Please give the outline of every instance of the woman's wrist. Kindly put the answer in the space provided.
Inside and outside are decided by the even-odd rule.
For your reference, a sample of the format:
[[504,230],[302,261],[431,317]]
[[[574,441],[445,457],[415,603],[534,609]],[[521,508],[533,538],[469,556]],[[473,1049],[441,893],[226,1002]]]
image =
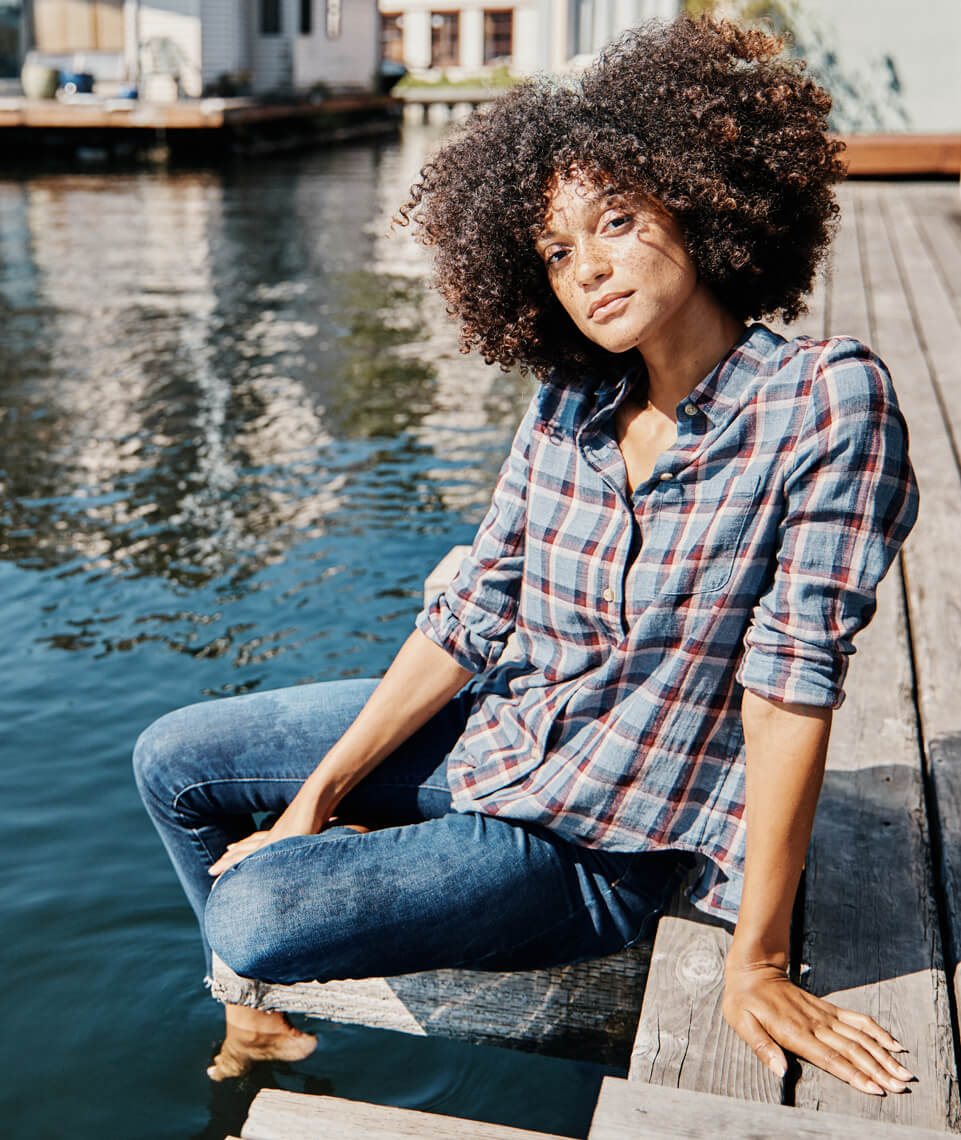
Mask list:
[[737,926],[726,956],[725,970],[745,969],[766,965],[788,970],[790,962],[790,951],[789,934],[780,934],[770,931],[743,929]]
[[345,749],[335,746],[314,770],[302,786],[297,796],[305,809],[309,807],[315,812],[318,828],[334,813],[340,802],[375,764],[366,758],[345,754]]

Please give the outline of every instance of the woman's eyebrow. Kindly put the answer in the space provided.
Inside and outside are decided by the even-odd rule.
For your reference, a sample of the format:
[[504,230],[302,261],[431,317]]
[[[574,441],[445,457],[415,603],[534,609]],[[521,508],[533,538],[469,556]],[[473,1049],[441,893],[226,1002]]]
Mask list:
[[[612,205],[623,204],[623,195],[615,191],[607,190],[601,190],[590,196],[587,201],[590,206],[600,205],[606,208]],[[547,243],[558,236],[557,231],[551,230],[544,230],[539,233],[535,239],[535,244]]]

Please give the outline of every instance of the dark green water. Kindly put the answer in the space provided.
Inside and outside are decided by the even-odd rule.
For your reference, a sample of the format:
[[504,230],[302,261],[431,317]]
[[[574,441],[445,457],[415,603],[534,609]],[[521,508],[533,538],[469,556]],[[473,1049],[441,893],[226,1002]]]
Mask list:
[[160,713],[203,697],[382,671],[412,625],[426,574],[453,543],[469,541],[527,396],[526,382],[460,356],[439,300],[426,292],[427,261],[403,230],[388,238],[388,220],[433,140],[426,131],[408,131],[402,143],[371,144],[218,172],[0,176],[0,772],[0,897],[4,933],[0,953],[4,1000],[1,1121],[11,1139],[206,1138],[238,1130],[257,1087],[275,1085],[583,1135],[602,1070],[522,1054],[320,1024],[321,1048],[303,1065],[267,1069],[232,1087],[210,1086],[203,1071],[218,1038],[219,1009],[204,993],[193,921],[133,787],[128,757],[137,732]]

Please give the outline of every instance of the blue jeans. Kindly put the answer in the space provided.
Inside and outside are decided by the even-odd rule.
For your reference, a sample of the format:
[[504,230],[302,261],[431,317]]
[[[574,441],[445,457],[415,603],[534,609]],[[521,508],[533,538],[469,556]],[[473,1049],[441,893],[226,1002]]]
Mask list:
[[255,829],[252,813],[280,813],[315,766],[357,715],[377,682],[354,680],[289,688],[194,705],[164,716],[141,735],[133,757],[138,785],[205,935],[208,968],[210,946],[239,975],[274,983],[386,976],[444,967],[499,970],[540,968],[613,953],[648,935],[689,860],[679,852],[611,853],[575,846],[540,826],[452,809],[445,771],[447,754],[463,730],[472,697],[465,689],[350,793],[338,807],[338,818],[378,827],[365,835],[337,825],[318,834],[281,840],[249,856],[213,882],[206,871],[229,844]]

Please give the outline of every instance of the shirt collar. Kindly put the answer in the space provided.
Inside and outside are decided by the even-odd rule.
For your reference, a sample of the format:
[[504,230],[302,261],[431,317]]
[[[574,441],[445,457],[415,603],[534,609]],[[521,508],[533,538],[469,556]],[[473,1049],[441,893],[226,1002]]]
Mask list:
[[[763,361],[778,347],[784,343],[784,339],[761,323],[754,323],[745,329],[737,341],[708,374],[677,407],[679,423],[683,420],[681,412],[687,405],[694,404],[710,421],[713,427],[719,427],[732,418],[739,407],[746,388],[759,371]],[[594,409],[587,426],[591,427],[615,410],[631,387],[641,378],[644,370],[643,360],[639,360],[624,371],[619,380],[606,380],[597,387],[594,402]]]
[[711,371],[678,406],[678,412],[687,404],[695,404],[716,428],[730,419],[739,407],[746,388],[757,375],[765,359],[779,346],[784,343],[784,339],[761,323],[754,323],[744,330],[743,334]]

